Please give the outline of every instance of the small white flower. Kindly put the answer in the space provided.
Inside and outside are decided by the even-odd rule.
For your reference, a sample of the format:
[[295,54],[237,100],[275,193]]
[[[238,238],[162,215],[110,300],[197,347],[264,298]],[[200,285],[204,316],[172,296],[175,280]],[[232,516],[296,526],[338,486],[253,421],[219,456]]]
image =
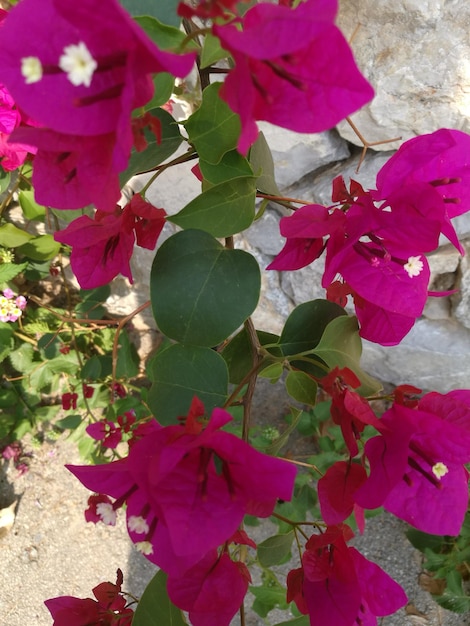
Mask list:
[[89,88],[94,72],[98,65],[86,46],[84,42],[79,42],[78,45],[69,45],[64,48],[64,53],[59,59],[59,66],[67,75],[70,82],[75,86],[84,85]]
[[117,517],[116,512],[110,503],[98,503],[96,507],[96,511],[99,516],[103,522],[108,525],[115,525]]
[[404,268],[410,278],[414,277],[419,275],[423,269],[424,265],[422,261],[420,256],[412,256],[408,258],[408,262],[404,264]]
[[139,516],[130,516],[128,520],[128,527],[130,531],[139,534],[145,534],[149,532],[149,527],[146,521],[143,517]]
[[432,467],[432,471],[436,478],[440,479],[448,473],[448,467],[443,463],[442,462],[438,462]]
[[145,555],[148,555],[153,553],[153,549],[152,544],[148,541],[141,541],[143,542],[139,542],[135,543],[135,546],[138,551]]
[[41,80],[43,75],[43,70],[41,62],[38,57],[31,56],[29,57],[25,57],[21,59],[21,73],[24,78],[26,83],[29,84],[37,82]]

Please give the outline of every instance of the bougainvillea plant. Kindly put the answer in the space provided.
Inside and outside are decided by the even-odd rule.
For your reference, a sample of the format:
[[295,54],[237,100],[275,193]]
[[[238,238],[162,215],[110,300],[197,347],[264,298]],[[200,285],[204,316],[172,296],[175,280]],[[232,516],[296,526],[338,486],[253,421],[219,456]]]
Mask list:
[[[270,150],[256,122],[263,120],[304,134],[327,131],[371,100],[375,92],[356,66],[350,46],[335,23],[337,0],[250,2],[211,0],[140,3],[129,0],[22,0],[0,15],[0,161],[4,199],[1,204],[0,323],[2,375],[1,405],[13,410],[23,377],[39,392],[55,393],[66,416],[58,424],[63,429],[76,428],[81,451],[93,464],[67,467],[90,492],[84,519],[95,524],[115,525],[118,515],[125,514],[129,536],[136,549],[160,569],[137,604],[126,601],[120,569],[115,584],[106,581],[93,589],[94,599],[67,596],[45,600],[55,626],[190,624],[197,626],[228,626],[237,613],[243,626],[248,588],[255,596],[254,608],[263,618],[276,605],[292,611],[285,624],[320,626],[372,625],[407,604],[406,592],[385,572],[350,544],[354,527],[363,532],[368,511],[382,507],[422,533],[458,536],[468,507],[468,464],[470,460],[470,390],[423,394],[410,383],[381,396],[381,384],[360,368],[361,337],[386,346],[398,344],[422,314],[429,292],[430,270],[426,255],[438,247],[441,234],[463,253],[451,220],[470,209],[470,136],[447,128],[405,142],[378,173],[374,190],[337,176],[328,207],[284,198],[277,189]],[[291,312],[279,336],[253,325],[252,317],[260,297],[261,271],[296,271],[324,256],[323,299],[306,301]],[[133,282],[131,263],[135,246],[156,251],[149,280],[150,300],[121,320],[106,319],[101,304],[109,293],[108,285],[118,274]],[[286,244],[267,268],[239,246],[240,235],[262,216],[258,197],[291,210],[279,223]],[[202,193],[172,215],[149,202],[145,192],[163,170],[193,160]],[[259,375],[284,383],[291,399],[307,408],[292,411],[290,424],[281,434],[272,427],[260,434],[252,400]],[[149,305],[164,340],[147,364],[150,389],[131,387],[139,368],[124,328],[133,315]],[[62,311],[32,295],[29,307],[20,285],[41,277],[40,262],[54,275],[62,273],[66,255],[82,291]],[[283,456],[284,444],[295,429],[312,434],[322,419],[330,430],[328,461],[314,448],[307,464]],[[9,213],[15,191],[27,219],[43,218],[53,233],[34,235],[14,224]],[[248,524],[268,516],[278,524],[279,533],[255,545]],[[153,174],[141,193],[120,200],[122,186],[143,171]],[[170,97],[187,92],[193,111],[184,119],[173,118]],[[270,568],[287,560],[296,557],[286,581],[280,582]],[[250,587],[253,563],[262,567],[264,587]],[[381,398],[389,408],[379,416],[370,401]],[[159,246],[159,236],[167,223],[174,232]],[[94,328],[94,345],[89,344],[88,327]],[[344,310],[350,298],[356,315]]]

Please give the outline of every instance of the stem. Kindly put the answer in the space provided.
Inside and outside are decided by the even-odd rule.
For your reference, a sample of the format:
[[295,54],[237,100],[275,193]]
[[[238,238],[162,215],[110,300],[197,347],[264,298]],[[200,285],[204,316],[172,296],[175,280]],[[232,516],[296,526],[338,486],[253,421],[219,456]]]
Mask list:
[[[144,194],[151,185],[161,173],[171,166],[186,162],[198,158],[196,151],[192,148],[186,153],[178,157],[167,163],[156,167],[146,172],[155,171],[155,173],[144,186],[139,193]],[[145,171],[140,173],[146,173]]]
[[[121,319],[117,326],[115,335],[113,340],[112,359],[112,389],[116,381],[116,373],[118,353],[118,342],[120,333],[124,327],[133,317],[141,312],[150,306],[150,300],[141,305],[127,316]],[[114,402],[114,397],[111,393],[111,399],[110,403],[113,404]]]
[[[311,204],[311,202],[306,200],[299,199],[288,197],[271,195],[257,192],[256,197],[262,198],[282,204],[285,203],[291,203],[305,205]],[[296,209],[292,207],[293,210],[297,210]]]
[[373,146],[398,141],[402,139],[402,137],[397,137],[380,141],[370,142],[366,140],[352,121],[350,117],[345,117],[346,120],[356,135],[363,144],[363,148],[359,162],[357,167],[355,171],[358,173],[363,162],[365,158],[368,148]]
[[299,466],[306,467],[315,471],[322,477],[324,475],[318,467],[312,464],[307,463],[284,457],[279,457],[288,462]]
[[248,382],[248,387],[243,399],[243,405],[244,411],[242,433],[243,440],[248,442],[249,438],[249,431],[251,423],[251,405],[256,385],[258,367],[262,359],[261,359],[259,350],[260,346],[259,340],[251,318],[247,318],[244,325],[249,338],[252,354],[252,362],[254,370],[253,373]]

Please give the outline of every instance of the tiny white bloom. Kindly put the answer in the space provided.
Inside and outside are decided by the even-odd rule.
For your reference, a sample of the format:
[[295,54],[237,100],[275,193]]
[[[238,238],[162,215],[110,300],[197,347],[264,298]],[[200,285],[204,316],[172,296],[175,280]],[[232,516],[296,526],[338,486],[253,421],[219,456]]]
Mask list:
[[96,512],[101,518],[104,523],[108,525],[115,525],[117,516],[115,511],[110,503],[98,503],[96,507]]
[[144,534],[149,531],[149,527],[146,521],[143,517],[139,516],[130,516],[128,520],[128,526],[129,530],[138,534]]
[[21,73],[24,78],[26,83],[29,84],[37,82],[41,80],[43,75],[43,70],[41,62],[38,57],[31,56],[29,57],[25,57],[21,59]]
[[78,45],[69,45],[64,48],[64,53],[59,59],[59,66],[67,75],[70,82],[75,86],[84,85],[89,88],[94,72],[98,66],[84,42],[79,42]]
[[143,542],[139,542],[135,543],[135,546],[138,551],[145,555],[148,555],[153,553],[153,549],[152,544],[148,541],[141,541]]
[[437,462],[432,468],[432,471],[436,478],[440,479],[447,474],[449,470],[445,464],[441,462]]
[[412,256],[408,258],[408,262],[404,264],[404,268],[410,278],[414,277],[419,275],[423,269],[424,265],[422,261],[420,260],[421,256]]

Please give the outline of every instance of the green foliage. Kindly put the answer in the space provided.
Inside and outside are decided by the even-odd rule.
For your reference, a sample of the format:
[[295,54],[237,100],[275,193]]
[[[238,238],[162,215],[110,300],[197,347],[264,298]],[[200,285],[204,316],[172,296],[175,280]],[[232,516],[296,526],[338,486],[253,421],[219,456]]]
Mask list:
[[155,575],[148,585],[139,602],[132,621],[132,626],[185,626],[187,623],[181,611],[171,603],[166,590],[166,584],[167,576],[161,569]]
[[149,372],[152,382],[152,386],[149,393],[148,402],[152,412],[159,422],[166,425],[176,422],[176,417],[186,415],[194,395],[199,396],[209,414],[214,407],[223,405],[227,397],[228,389],[228,373],[226,365],[222,357],[210,348],[175,344],[163,350],[159,350],[152,360],[149,366]]
[[218,238],[227,237],[244,230],[250,226],[254,219],[254,204],[256,192],[256,179],[252,177],[243,177],[227,181],[213,186],[198,196],[188,204],[177,214],[167,219],[184,229],[198,229],[203,230]]
[[218,95],[222,84],[214,83],[204,90],[201,106],[184,124],[189,136],[189,141],[193,144],[202,160],[215,165],[220,162],[224,154],[236,148],[241,127],[239,118]]
[[432,574],[435,579],[445,583],[443,594],[437,594],[433,596],[436,602],[445,609],[458,613],[463,613],[470,610],[470,596],[467,582],[470,565],[470,512],[467,512],[459,537],[431,535],[412,528],[407,531],[406,536],[413,546],[424,554],[423,568]]
[[258,301],[260,288],[260,271],[257,263],[251,255],[241,250],[227,249],[209,234],[199,230],[186,230],[173,235],[158,250],[153,263],[150,282],[150,290],[153,313],[158,326],[165,335],[184,344],[212,347],[223,341],[243,323],[254,310]]
[[154,134],[147,128],[144,129],[144,134],[147,144],[147,148],[139,153],[133,147],[127,169],[120,176],[120,181],[122,186],[136,174],[149,171],[159,165],[174,153],[178,148],[183,140],[175,120],[168,112],[160,108],[155,108],[148,111],[161,122],[161,141],[158,141]]

